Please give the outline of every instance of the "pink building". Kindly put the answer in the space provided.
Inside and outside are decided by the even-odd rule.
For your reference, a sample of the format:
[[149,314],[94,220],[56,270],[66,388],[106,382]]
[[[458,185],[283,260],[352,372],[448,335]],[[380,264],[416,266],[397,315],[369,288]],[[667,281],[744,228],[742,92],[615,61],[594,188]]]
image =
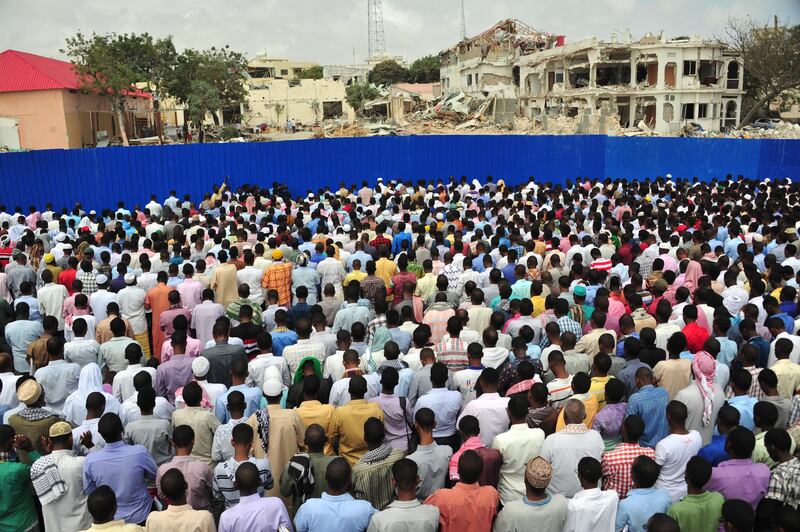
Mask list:
[[[95,145],[99,138],[116,136],[119,132],[119,126],[107,99],[96,95],[83,93],[80,89],[80,83],[71,63],[14,50],[7,50],[0,54],[0,118],[9,118],[17,122],[20,148],[29,150],[42,149],[77,148]],[[126,100],[126,131],[130,139],[148,135],[152,122],[151,114],[152,102],[150,94],[134,91]]]

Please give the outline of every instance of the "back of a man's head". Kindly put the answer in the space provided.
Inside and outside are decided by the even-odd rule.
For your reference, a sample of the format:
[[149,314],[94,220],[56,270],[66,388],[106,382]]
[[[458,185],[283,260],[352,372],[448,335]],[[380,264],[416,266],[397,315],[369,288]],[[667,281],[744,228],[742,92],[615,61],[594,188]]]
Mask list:
[[458,461],[458,473],[461,481],[465,484],[475,484],[478,480],[482,472],[483,464],[481,457],[474,450],[466,450],[461,456]]

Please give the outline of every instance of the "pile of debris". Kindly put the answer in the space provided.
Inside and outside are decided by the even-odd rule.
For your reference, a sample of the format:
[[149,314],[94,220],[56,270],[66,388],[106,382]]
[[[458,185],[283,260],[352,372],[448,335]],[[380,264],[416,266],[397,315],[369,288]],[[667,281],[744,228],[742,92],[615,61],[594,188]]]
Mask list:
[[318,130],[314,133],[313,138],[331,138],[368,136],[368,131],[360,125],[339,120],[334,120],[325,124]]
[[726,132],[719,132],[707,131],[697,124],[693,123],[687,124],[682,130],[680,136],[688,137],[709,138],[729,138],[752,139],[800,139],[800,124],[793,124],[789,122],[781,121],[774,124],[774,127],[765,128],[752,125],[744,127],[740,129],[733,129]]

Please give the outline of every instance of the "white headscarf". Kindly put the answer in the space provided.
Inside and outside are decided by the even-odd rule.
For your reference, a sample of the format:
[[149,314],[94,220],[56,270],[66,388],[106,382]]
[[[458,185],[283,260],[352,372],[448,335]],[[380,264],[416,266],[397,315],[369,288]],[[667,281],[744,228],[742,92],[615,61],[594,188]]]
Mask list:
[[103,388],[102,376],[99,366],[95,363],[90,363],[82,368],[79,379],[78,389],[67,397],[64,406],[64,413],[67,420],[74,425],[80,425],[85,420],[87,412],[85,406],[87,397],[94,392],[102,393],[105,397],[106,401],[105,413],[111,412],[119,414],[120,408],[120,403],[113,395],[105,392]]

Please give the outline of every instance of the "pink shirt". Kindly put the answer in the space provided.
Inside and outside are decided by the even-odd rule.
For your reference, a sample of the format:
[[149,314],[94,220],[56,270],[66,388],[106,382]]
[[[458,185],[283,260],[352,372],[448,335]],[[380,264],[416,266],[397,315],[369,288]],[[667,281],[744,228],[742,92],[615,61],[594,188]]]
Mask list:
[[[187,357],[192,358],[199,356],[202,346],[199,340],[187,336],[187,340],[186,353]],[[162,346],[161,364],[167,362],[174,354],[170,340],[165,340]]]
[[182,304],[191,311],[202,302],[202,292],[204,288],[203,284],[191,278],[187,278],[175,288],[180,293]]

